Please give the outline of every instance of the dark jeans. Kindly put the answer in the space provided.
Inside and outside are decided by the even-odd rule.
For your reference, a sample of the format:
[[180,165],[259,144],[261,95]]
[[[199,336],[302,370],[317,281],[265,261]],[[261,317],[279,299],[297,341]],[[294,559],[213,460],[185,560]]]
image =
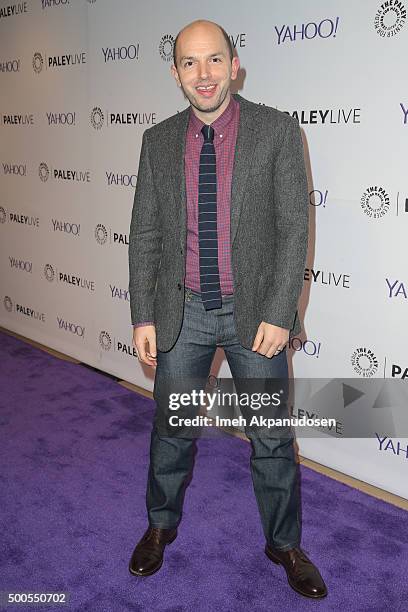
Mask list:
[[[205,378],[209,375],[212,362],[217,346],[223,347],[233,378],[288,378],[286,349],[271,359],[245,348],[239,342],[236,334],[233,315],[234,299],[232,295],[222,297],[222,308],[206,311],[198,293],[186,288],[184,317],[181,331],[175,344],[169,352],[157,352],[157,365],[154,389],[155,403],[165,380],[172,376]],[[250,465],[252,480],[266,540],[271,546],[284,550],[300,544],[299,500],[298,495],[298,470],[294,453],[293,438],[261,438],[246,431],[252,446]],[[175,528],[181,520],[185,483],[192,470],[195,440],[175,436],[167,437],[161,436],[154,423],[151,434],[150,459],[146,497],[149,524],[153,527]]]

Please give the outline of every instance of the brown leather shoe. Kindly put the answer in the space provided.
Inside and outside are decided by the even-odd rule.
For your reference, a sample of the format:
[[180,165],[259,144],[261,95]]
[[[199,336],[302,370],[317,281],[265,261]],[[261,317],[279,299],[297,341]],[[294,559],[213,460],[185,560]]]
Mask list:
[[327,594],[327,589],[322,577],[316,567],[299,547],[297,547],[284,551],[275,549],[266,544],[265,549],[265,553],[274,563],[283,565],[286,571],[289,584],[294,590],[303,595],[310,598],[324,598]]
[[163,554],[165,546],[173,541],[177,536],[177,528],[171,529],[166,529],[151,527],[148,528],[134,550],[129,565],[129,570],[131,574],[139,576],[147,576],[152,574],[159,570],[163,562]]

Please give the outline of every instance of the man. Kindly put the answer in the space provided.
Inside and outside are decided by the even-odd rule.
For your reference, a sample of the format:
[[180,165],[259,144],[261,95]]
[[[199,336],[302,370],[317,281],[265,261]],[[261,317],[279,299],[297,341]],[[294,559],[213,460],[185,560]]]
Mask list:
[[[129,290],[134,342],[140,361],[156,369],[154,398],[159,405],[167,381],[174,376],[207,378],[217,345],[223,347],[233,378],[288,378],[286,347],[290,335],[300,333],[297,305],[302,286],[308,235],[308,192],[300,128],[295,119],[275,109],[250,102],[237,94],[230,94],[230,84],[237,76],[239,65],[226,32],[214,22],[199,20],[182,29],[175,40],[172,74],[191,106],[144,132],[130,229],[129,248]],[[266,539],[265,552],[273,562],[284,565],[290,585],[299,593],[316,599],[328,593],[320,573],[300,548],[299,501],[297,495],[297,470],[292,439],[249,437],[253,450],[250,461],[253,484]],[[151,435],[150,462],[146,497],[149,525],[132,554],[128,570],[137,576],[149,576],[161,567],[165,546],[175,540],[182,513],[184,486],[192,468],[193,439],[162,435],[154,422]]]

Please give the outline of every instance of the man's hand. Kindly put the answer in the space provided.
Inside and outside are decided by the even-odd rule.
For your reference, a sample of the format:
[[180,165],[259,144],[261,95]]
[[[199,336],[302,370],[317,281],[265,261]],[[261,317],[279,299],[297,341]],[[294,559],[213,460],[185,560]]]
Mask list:
[[255,351],[269,358],[270,358],[282,351],[288,341],[289,335],[289,330],[263,321],[259,325],[253,344],[252,351]]
[[139,361],[156,369],[157,363],[156,338],[155,325],[142,325],[144,326],[135,327],[133,331],[133,345],[137,352],[138,353]]

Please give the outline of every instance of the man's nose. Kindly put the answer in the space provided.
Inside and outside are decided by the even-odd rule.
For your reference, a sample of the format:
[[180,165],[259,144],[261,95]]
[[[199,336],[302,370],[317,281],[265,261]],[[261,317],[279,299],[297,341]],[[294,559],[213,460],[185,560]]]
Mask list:
[[204,61],[199,64],[199,75],[201,79],[206,79],[209,75],[210,72],[209,69],[208,63]]

